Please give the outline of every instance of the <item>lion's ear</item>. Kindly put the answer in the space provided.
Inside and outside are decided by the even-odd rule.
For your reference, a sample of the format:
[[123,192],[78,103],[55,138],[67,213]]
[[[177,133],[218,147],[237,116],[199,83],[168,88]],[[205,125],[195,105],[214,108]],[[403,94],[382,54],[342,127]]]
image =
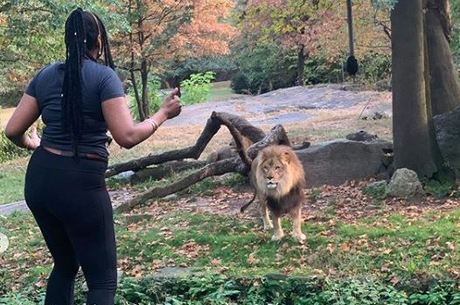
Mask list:
[[284,161],[288,164],[290,164],[291,160],[291,155],[288,151],[284,151],[282,156]]

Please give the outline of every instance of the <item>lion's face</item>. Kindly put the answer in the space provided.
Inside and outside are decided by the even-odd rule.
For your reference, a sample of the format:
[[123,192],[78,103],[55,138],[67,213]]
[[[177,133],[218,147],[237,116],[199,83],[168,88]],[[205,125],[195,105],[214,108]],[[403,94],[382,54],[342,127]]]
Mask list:
[[266,160],[261,164],[261,168],[263,176],[265,181],[266,189],[275,191],[284,177],[286,172],[286,168],[287,164],[278,158],[271,158]]
[[296,155],[291,148],[284,146],[270,146],[261,150],[258,156],[256,162],[253,163],[254,177],[259,191],[268,195],[278,197],[287,194],[295,185],[299,184],[304,185],[304,174],[303,167]]

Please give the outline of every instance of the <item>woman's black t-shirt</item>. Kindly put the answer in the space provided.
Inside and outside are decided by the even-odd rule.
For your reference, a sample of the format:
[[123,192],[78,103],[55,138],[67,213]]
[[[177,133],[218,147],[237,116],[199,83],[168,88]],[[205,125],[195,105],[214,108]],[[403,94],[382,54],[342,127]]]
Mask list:
[[[112,98],[125,96],[122,84],[116,73],[109,67],[97,63],[91,60],[84,60],[82,67],[82,104],[83,124],[81,134],[81,138],[78,145],[79,152],[84,153],[95,153],[105,158],[108,158],[107,143],[109,138],[107,135],[107,126],[102,112],[101,103]],[[62,90],[65,66],[61,63],[54,63],[42,69],[29,84],[25,92],[29,95],[35,97],[37,100],[42,119],[45,125],[40,145],[65,151],[72,151],[72,142],[70,133],[65,131],[61,123],[61,112]]]

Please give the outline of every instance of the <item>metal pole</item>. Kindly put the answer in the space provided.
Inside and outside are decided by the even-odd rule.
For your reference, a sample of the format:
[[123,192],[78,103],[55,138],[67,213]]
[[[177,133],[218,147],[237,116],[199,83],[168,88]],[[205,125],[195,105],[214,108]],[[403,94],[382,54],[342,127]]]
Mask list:
[[354,40],[353,25],[352,6],[352,0],[347,0],[347,18],[348,24],[349,40],[349,44],[350,56],[354,56]]

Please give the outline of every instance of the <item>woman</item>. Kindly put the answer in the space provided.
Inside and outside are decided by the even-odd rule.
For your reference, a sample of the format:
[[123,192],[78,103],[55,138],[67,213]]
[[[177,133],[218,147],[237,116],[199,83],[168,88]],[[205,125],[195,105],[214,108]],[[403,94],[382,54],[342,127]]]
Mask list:
[[[48,281],[45,305],[62,305],[73,304],[74,279],[81,265],[89,290],[86,304],[113,305],[117,281],[116,250],[111,203],[105,185],[104,174],[106,170],[108,153],[106,147],[108,141],[107,128],[117,143],[129,149],[150,137],[164,121],[178,115],[181,110],[177,89],[166,99],[158,112],[142,123],[134,124],[127,105],[121,82],[115,72],[105,28],[99,17],[90,12],[77,9],[68,16],[65,27],[66,61],[49,65],[41,70],[29,84],[5,131],[7,136],[17,145],[34,151],[27,169],[25,187],[25,199],[36,220],[54,260],[54,266]],[[46,126],[41,141],[36,134],[26,135],[27,129],[41,116]],[[105,65],[95,62],[103,55]]]

